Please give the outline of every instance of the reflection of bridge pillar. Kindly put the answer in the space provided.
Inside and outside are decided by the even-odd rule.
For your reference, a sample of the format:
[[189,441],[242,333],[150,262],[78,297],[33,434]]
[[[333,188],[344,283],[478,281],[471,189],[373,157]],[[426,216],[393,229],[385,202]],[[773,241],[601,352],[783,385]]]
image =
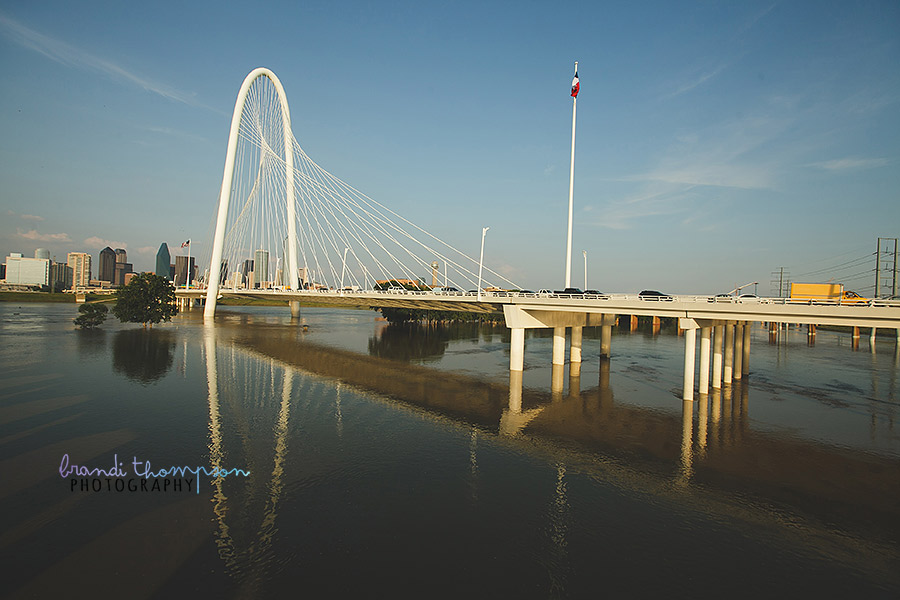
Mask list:
[[522,392],[523,374],[521,370],[511,370],[509,376],[509,412],[515,414],[520,414],[522,410]]
[[699,399],[698,408],[698,445],[700,449],[705,449],[707,441],[707,427],[708,415],[709,397],[705,394],[701,394]]
[[563,365],[565,362],[565,327],[554,327],[553,330],[552,355],[552,365]]
[[[692,476],[692,434],[693,412],[693,401],[686,399],[683,401],[681,459],[681,472],[680,482],[684,484],[688,483]],[[695,336],[696,330],[692,329],[685,330],[685,336],[691,335]]]
[[[610,364],[608,360],[601,360],[600,365],[599,378],[598,385],[601,390],[609,390],[609,376]],[[898,354],[900,354],[900,345],[898,345]]]
[[741,366],[741,371],[743,376],[749,375],[750,346],[751,330],[751,322],[745,322],[743,330],[743,339],[742,350],[743,356]]
[[524,367],[524,356],[525,332],[525,328],[511,328],[510,353],[510,371],[521,373]]
[[683,399],[692,401],[694,392],[693,386],[694,382],[696,345],[696,334],[697,324],[691,319],[679,318],[678,326],[684,329],[685,345],[683,382]]
[[728,322],[724,327],[725,334],[724,345],[724,358],[723,377],[725,385],[731,385],[732,381],[733,360],[734,352],[734,326],[733,322]]
[[743,346],[743,332],[745,328],[745,325],[742,321],[735,324],[734,351],[733,380],[741,380],[742,374]]
[[562,398],[562,393],[564,386],[564,377],[565,371],[563,365],[553,364],[551,372],[551,397],[552,401],[560,401]]
[[704,397],[708,392],[709,387],[710,353],[710,348],[711,342],[710,338],[711,332],[711,327],[701,327],[700,358],[699,385],[699,393]]
[[569,391],[568,396],[571,398],[578,398],[580,395],[580,371],[581,363],[570,363],[569,380]]
[[571,329],[570,352],[570,365],[579,364],[582,362],[582,351],[583,327],[577,326],[573,326]]
[[723,357],[722,353],[724,332],[724,326],[720,325],[714,326],[713,347],[713,378],[712,385],[713,389],[720,389],[722,385],[722,375]]

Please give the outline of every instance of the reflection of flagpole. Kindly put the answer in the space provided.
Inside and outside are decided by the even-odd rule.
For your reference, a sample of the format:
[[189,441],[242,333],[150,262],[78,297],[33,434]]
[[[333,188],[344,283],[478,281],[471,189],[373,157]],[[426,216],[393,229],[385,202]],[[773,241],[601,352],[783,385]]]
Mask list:
[[572,132],[570,172],[569,199],[568,208],[568,223],[567,246],[566,260],[565,283],[566,288],[571,287],[571,264],[572,242],[573,216],[573,198],[574,176],[575,140],[577,96],[580,86],[577,71],[578,63],[576,60],[575,65],[575,74],[572,84],[571,96],[573,97],[573,109]]

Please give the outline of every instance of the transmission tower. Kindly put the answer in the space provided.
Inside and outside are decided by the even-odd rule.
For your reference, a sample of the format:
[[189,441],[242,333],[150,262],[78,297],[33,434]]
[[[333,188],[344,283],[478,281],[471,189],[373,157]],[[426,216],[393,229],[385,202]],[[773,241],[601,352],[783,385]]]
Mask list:
[[875,278],[874,298],[887,297],[897,297],[898,261],[898,238],[882,238],[877,238]]
[[779,267],[779,269],[771,273],[772,278],[770,284],[770,292],[774,297],[785,298],[790,294],[790,276],[785,267]]

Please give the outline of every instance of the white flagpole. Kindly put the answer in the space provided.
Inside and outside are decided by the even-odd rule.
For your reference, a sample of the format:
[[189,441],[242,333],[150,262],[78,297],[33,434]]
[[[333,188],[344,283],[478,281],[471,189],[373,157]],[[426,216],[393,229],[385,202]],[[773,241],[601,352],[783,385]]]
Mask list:
[[[571,287],[571,266],[572,244],[573,214],[574,165],[575,155],[575,137],[576,121],[577,93],[573,98],[572,136],[571,149],[570,176],[569,192],[567,248],[566,258],[565,287],[567,288]],[[577,69],[578,63],[576,60],[575,65],[575,73],[577,77]]]
[[189,289],[189,284],[191,276],[190,259],[190,239],[187,243],[188,251],[186,266],[186,285],[185,290]]

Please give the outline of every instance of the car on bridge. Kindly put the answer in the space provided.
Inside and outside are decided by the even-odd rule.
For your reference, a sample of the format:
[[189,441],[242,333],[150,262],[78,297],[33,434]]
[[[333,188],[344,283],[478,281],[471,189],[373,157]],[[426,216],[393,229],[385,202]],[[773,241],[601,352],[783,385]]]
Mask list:
[[563,290],[557,290],[553,292],[555,295],[563,297],[568,297],[583,296],[584,292],[578,288],[568,287]]
[[665,294],[656,290],[642,290],[638,296],[640,300],[649,301],[673,301],[674,299],[671,295]]

